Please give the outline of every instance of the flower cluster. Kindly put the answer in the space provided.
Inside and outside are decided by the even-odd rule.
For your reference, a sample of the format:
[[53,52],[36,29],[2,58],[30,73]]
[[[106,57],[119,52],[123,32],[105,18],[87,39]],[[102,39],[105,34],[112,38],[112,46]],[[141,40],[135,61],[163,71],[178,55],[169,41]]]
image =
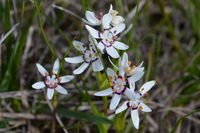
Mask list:
[[[129,108],[131,109],[131,117],[134,125],[137,130],[139,127],[139,119],[138,110],[145,112],[151,112],[151,110],[143,101],[144,97],[146,96],[148,91],[155,85],[155,81],[150,81],[146,83],[138,90],[136,90],[136,82],[141,79],[144,74],[144,67],[142,66],[143,62],[138,66],[133,65],[128,59],[126,51],[121,58],[117,50],[127,50],[129,47],[126,43],[120,42],[118,37],[125,29],[125,19],[121,16],[119,16],[117,11],[113,9],[112,4],[108,13],[105,14],[101,13],[97,17],[94,12],[86,11],[86,19],[83,19],[86,24],[85,26],[89,34],[89,44],[87,48],[87,45],[79,41],[73,41],[73,45],[80,54],[80,55],[73,57],[66,57],[65,60],[68,63],[82,63],[79,67],[72,72],[75,76],[82,73],[91,65],[94,72],[103,71],[105,67],[101,57],[102,54],[106,54],[110,57],[115,59],[119,58],[119,64],[116,72],[110,68],[107,68],[106,71],[109,82],[110,87],[104,90],[98,92],[93,95],[98,96],[104,96],[113,95],[109,106],[110,110],[115,110],[115,115]],[[58,77],[59,65],[59,61],[57,58],[53,66],[52,75],[50,76],[46,69],[39,64],[36,64],[38,70],[44,78],[44,80],[36,83],[31,86],[36,89],[47,87],[47,95],[48,99],[52,99],[55,90],[62,94],[68,94],[67,90],[63,88],[60,84],[69,82],[74,79],[73,75],[68,75],[64,76]],[[119,108],[118,106],[122,97],[124,97],[129,100],[126,100]],[[112,66],[114,64],[111,62]]]
[[[151,110],[143,101],[143,97],[147,95],[147,91],[148,91],[152,88],[155,83],[155,81],[150,81],[144,84],[139,90],[140,91],[135,91],[135,83],[142,78],[142,77],[144,73],[144,67],[142,67],[142,63],[138,66],[131,65],[131,63],[128,59],[128,57],[127,53],[124,53],[122,59],[119,59],[119,64],[118,73],[114,72],[111,68],[107,68],[107,75],[110,82],[110,86],[109,88],[96,93],[94,94],[97,96],[107,96],[113,94],[110,104],[110,110],[115,110],[115,114],[117,114],[127,109],[127,108],[131,108],[131,117],[134,125],[137,130],[139,127],[139,122],[138,109],[145,112],[151,112]],[[116,109],[123,95],[124,95],[130,100],[125,101],[120,107]]]

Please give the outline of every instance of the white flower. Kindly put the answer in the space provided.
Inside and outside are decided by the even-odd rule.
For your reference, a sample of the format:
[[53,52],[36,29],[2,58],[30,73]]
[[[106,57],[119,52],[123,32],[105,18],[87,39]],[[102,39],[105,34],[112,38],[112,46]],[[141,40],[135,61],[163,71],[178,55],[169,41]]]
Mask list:
[[37,82],[32,85],[32,88],[36,89],[40,89],[45,87],[49,88],[47,90],[47,96],[49,100],[52,99],[54,93],[54,89],[58,92],[62,94],[66,94],[65,95],[68,93],[66,89],[61,86],[60,83],[66,83],[72,80],[73,78],[74,80],[74,76],[70,75],[67,75],[60,77],[57,76],[59,68],[59,59],[55,59],[57,60],[54,62],[52,73],[52,76],[50,76],[46,69],[44,67],[37,63],[36,66],[41,75],[45,78],[44,81]]
[[128,101],[125,101],[117,110],[116,108],[115,114],[117,114],[127,109],[127,108],[131,108],[131,116],[133,124],[137,130],[139,127],[139,117],[138,110],[140,110],[144,112],[151,112],[152,110],[145,104],[144,103],[142,99],[143,99],[143,95],[144,97],[150,89],[155,85],[155,81],[150,81],[146,83],[140,88],[142,89],[139,89],[139,92],[133,92],[134,96]]
[[116,74],[112,69],[108,68],[107,69],[107,75],[110,81],[110,88],[104,90],[96,93],[93,95],[98,96],[107,96],[113,94],[113,95],[110,105],[110,110],[114,110],[118,105],[122,96],[122,94],[128,95],[129,97],[133,97],[133,96],[129,94],[133,94],[129,91],[131,90],[126,86],[128,86],[128,82],[127,78],[121,76]]
[[102,17],[103,19],[105,15],[110,14],[112,18],[111,23],[109,23],[113,26],[115,26],[119,24],[124,23],[124,18],[121,16],[117,15],[118,13],[115,9],[114,11],[112,5],[110,5],[110,8],[108,13],[104,15],[103,15],[101,12],[99,16],[96,16],[94,12],[88,11],[86,11],[85,16],[87,20],[83,19],[85,23],[86,23],[92,26],[97,26],[102,24],[103,20]]
[[121,16],[117,15],[118,13],[118,11],[114,10],[113,9],[112,5],[110,5],[109,15],[110,13],[112,17],[111,25],[113,26],[117,26],[116,25],[124,23],[124,18]]
[[97,45],[98,48],[103,54],[104,48],[108,54],[113,58],[119,58],[119,54],[116,49],[123,50],[129,49],[127,48],[129,47],[125,44],[116,40],[117,39],[117,35],[125,29],[125,24],[120,24],[116,26],[112,27],[114,28],[109,28],[110,22],[111,24],[112,16],[109,14],[105,14],[102,21],[103,23],[103,29],[105,29],[101,32],[100,32],[93,28],[87,25],[86,24],[86,28],[93,38],[100,39],[99,43]]
[[130,89],[133,90],[135,89],[135,82],[136,82],[141,79],[144,74],[144,67],[142,67],[143,62],[138,66],[137,67],[133,65],[131,65],[131,61],[128,60],[128,56],[127,53],[124,53],[122,59],[119,59],[119,75],[124,76],[122,77],[127,76],[128,78],[127,77],[130,87]]
[[[85,71],[87,67],[91,64],[92,64],[93,71],[95,72],[100,71],[104,69],[103,65],[95,49],[92,44],[91,44],[90,45],[90,49],[88,50],[85,48],[83,43],[78,41],[73,41],[73,45],[77,50],[81,52],[82,55],[74,57],[69,57],[65,58],[65,61],[69,63],[82,63],[82,65],[72,72],[75,74],[80,74],[84,71]],[[93,43],[90,37],[89,36],[90,43],[92,43]]]
[[101,25],[101,16],[102,18],[101,14],[99,17],[96,16],[94,12],[88,11],[86,11],[85,16],[87,20],[83,19],[85,23],[86,23],[92,26],[96,26]]

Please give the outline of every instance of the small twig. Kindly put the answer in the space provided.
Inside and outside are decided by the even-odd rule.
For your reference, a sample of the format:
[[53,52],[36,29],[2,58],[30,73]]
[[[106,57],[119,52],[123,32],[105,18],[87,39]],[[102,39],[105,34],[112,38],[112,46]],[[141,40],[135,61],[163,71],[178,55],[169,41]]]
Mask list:
[[0,98],[12,98],[24,96],[30,96],[41,93],[43,91],[41,90],[34,90],[28,91],[30,90],[26,90],[22,91],[19,91],[5,92],[0,93]]
[[28,113],[12,113],[4,112],[0,112],[0,119],[4,117],[9,118],[24,119],[29,119],[44,120],[51,120],[54,118],[52,116],[44,114],[36,114],[36,115]]

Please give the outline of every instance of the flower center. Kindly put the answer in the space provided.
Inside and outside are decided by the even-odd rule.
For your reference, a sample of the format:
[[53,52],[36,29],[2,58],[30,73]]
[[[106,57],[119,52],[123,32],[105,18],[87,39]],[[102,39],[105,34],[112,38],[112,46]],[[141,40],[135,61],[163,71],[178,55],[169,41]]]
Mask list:
[[114,79],[113,80],[110,76],[109,79],[113,81],[110,82],[110,86],[112,87],[112,91],[117,94],[119,95],[124,93],[126,89],[126,85],[128,85],[128,80],[125,78],[118,75],[115,75]]
[[60,79],[56,77],[58,76],[55,74],[53,74],[52,77],[48,76],[45,81],[46,82],[44,82],[47,87],[51,89],[53,89],[57,87],[60,81]]
[[106,47],[111,47],[114,43],[114,42],[117,38],[117,36],[114,36],[112,32],[111,33],[110,29],[104,29],[103,36],[102,41],[101,39],[102,44]]
[[83,58],[86,63],[94,62],[98,60],[97,55],[93,49],[92,50],[94,51],[91,51],[87,50],[83,52]]
[[134,101],[130,101],[127,103],[127,107],[131,107],[132,110],[136,110],[137,109],[142,110],[143,109],[141,105],[140,107],[140,101],[138,100]]
[[132,70],[133,70],[137,67],[133,65],[132,67],[131,65],[131,61],[128,61],[128,65],[125,69],[125,70],[127,74],[128,75],[132,75]]

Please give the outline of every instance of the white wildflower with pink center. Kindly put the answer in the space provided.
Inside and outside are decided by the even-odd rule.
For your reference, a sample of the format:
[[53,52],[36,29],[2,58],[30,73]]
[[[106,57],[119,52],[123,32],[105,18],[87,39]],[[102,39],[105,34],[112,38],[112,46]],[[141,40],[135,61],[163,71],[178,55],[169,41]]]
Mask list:
[[120,107],[116,109],[115,113],[117,114],[127,109],[128,108],[132,109],[131,110],[131,116],[133,124],[137,130],[139,127],[139,117],[138,110],[140,110],[144,112],[151,112],[151,110],[143,101],[143,97],[147,95],[147,91],[148,91],[155,85],[155,81],[150,81],[146,83],[138,90],[140,91],[136,92],[134,91],[136,90],[131,90],[131,92],[133,95],[130,99],[130,100],[124,102]]
[[53,66],[52,75],[50,76],[46,69],[41,65],[37,63],[36,66],[41,75],[44,77],[44,81],[40,81],[33,84],[32,87],[32,88],[36,89],[40,89],[46,87],[47,87],[47,97],[50,101],[52,98],[54,93],[54,89],[55,90],[60,93],[66,95],[68,93],[66,89],[61,86],[60,84],[69,82],[70,81],[74,79],[74,76],[72,75],[67,75],[59,77],[58,78],[59,64],[59,59],[55,59],[57,60],[55,61]]

